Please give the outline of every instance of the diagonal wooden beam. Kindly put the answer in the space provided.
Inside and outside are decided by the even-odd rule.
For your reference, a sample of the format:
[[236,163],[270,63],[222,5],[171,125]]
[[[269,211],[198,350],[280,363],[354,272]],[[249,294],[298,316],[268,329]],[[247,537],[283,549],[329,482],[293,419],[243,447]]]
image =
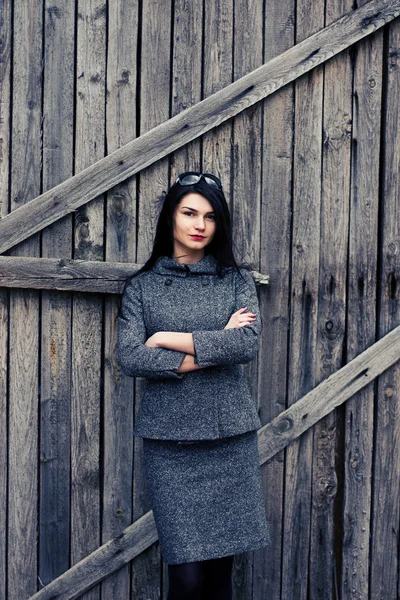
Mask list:
[[[400,326],[398,326],[338,371],[331,375],[299,400],[258,431],[258,446],[261,464],[267,461],[314,424],[371,382],[400,359]],[[30,600],[72,600],[77,598],[110,574],[134,558],[158,539],[156,527],[153,516],[153,511],[149,511],[115,538],[109,541],[92,553],[34,595]]]
[[[98,293],[121,294],[123,290],[126,279],[144,265],[133,263],[108,262],[67,259],[10,256],[0,256],[0,287],[40,289],[65,290]],[[253,269],[252,274],[256,284],[264,284],[269,283],[269,275],[264,275]]]
[[399,16],[400,12],[400,0],[373,0],[356,10],[345,15],[327,27],[299,43],[247,75],[120,148],[76,175],[13,211],[0,221],[0,254],[88,202],[117,184],[227,120],[319,65]]

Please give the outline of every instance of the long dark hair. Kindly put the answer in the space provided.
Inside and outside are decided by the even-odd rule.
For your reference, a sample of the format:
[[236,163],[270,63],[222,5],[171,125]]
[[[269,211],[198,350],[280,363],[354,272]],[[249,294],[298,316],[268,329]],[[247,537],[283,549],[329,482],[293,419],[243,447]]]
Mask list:
[[[211,204],[215,213],[216,223],[216,230],[212,240],[204,249],[205,255],[212,254],[217,262],[217,275],[222,276],[228,271],[235,268],[241,277],[241,274],[233,253],[231,220],[228,205],[223,190],[210,185],[202,179],[197,183],[183,186],[176,181],[167,192],[158,218],[152,252],[150,256],[143,266],[126,279],[123,292],[131,279],[143,272],[151,270],[159,257],[164,255],[172,258],[174,246],[173,232],[174,214],[176,208],[182,198],[189,193],[198,193],[205,197]],[[250,265],[241,262],[240,267],[250,269]]]

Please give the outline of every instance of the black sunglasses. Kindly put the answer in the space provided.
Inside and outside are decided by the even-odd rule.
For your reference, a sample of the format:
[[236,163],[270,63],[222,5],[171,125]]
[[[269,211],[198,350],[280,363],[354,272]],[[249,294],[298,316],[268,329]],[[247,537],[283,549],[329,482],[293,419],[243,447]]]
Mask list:
[[203,179],[207,184],[220,190],[222,190],[222,185],[220,180],[215,176],[208,173],[204,173],[188,172],[182,174],[177,178],[175,183],[178,183],[183,186],[187,186],[192,185],[198,183]]

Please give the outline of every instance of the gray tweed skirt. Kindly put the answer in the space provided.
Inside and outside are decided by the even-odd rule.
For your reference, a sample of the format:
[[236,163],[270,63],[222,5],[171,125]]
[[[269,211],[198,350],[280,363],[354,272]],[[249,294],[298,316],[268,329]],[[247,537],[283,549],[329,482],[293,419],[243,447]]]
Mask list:
[[257,430],[238,435],[210,440],[185,441],[143,438],[144,469],[148,495],[154,515],[163,561],[168,564],[174,564],[204,560],[242,553],[272,544],[270,530],[266,515],[262,487],[257,440]]

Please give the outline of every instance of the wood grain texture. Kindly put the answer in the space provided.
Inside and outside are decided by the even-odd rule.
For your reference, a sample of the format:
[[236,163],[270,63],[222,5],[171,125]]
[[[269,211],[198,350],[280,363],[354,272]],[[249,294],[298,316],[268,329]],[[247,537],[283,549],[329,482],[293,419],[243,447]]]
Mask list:
[[[234,116],[335,55],[400,15],[400,0],[373,0],[366,5],[316,33],[254,71],[190,108],[170,119],[141,134],[139,138],[130,142],[98,162],[94,162],[81,173],[38,197],[30,193],[31,200],[28,207],[21,206],[15,215],[8,215],[0,221],[0,254],[9,248],[86,203],[116,184],[161,159],[173,151]],[[161,62],[157,85],[161,86],[166,69],[161,69]],[[158,116],[166,115],[161,108],[162,101],[157,107]],[[145,92],[151,94],[150,89],[143,85]],[[157,51],[157,40],[152,55]],[[161,59],[165,62],[165,51]]]
[[[116,537],[133,522],[133,454],[134,440],[132,435],[133,423],[133,397],[134,379],[123,376],[116,359],[117,327],[117,315],[120,299],[108,293],[104,298],[104,317],[103,324],[104,348],[103,363],[104,401],[102,417],[103,421],[102,452],[102,544]],[[106,91],[106,123],[107,153],[112,152],[137,135],[137,72],[139,17],[139,0],[115,0],[108,3],[108,21]],[[105,245],[105,256],[108,261],[130,262],[135,259],[136,239],[136,175],[109,189],[106,200]],[[132,580],[132,565],[127,564],[101,583],[101,596],[110,600],[128,599],[134,584]],[[100,265],[106,262],[91,261],[92,264]]]
[[[315,376],[318,383],[342,367],[346,320],[346,295],[350,178],[350,156],[352,125],[352,75],[350,51],[346,50],[324,65],[322,140],[320,262],[319,270]],[[335,600],[340,578],[340,556],[337,549],[341,543],[341,525],[340,512],[343,472],[340,438],[343,418],[340,412],[334,410],[316,424],[314,430],[312,472],[312,495],[309,570],[309,588],[310,600]],[[352,10],[352,3],[333,0],[326,3],[326,26],[344,14]]]
[[[71,440],[70,417],[71,395],[71,293],[59,293],[54,289],[42,292],[41,313],[41,350],[40,365],[41,387],[40,410],[41,423],[40,432],[40,472],[39,587],[49,583],[69,567],[70,522],[70,450]],[[44,76],[46,83],[43,89],[43,189],[47,190],[70,177],[73,173],[74,87],[75,39],[75,6],[60,1],[44,3]],[[42,257],[70,256],[72,241],[72,214],[42,230]]]
[[[207,98],[232,83],[233,77],[233,0],[213,0],[213,2],[205,3],[203,53],[203,98]],[[202,136],[202,171],[215,173],[221,180],[228,204],[232,209],[231,202],[232,197],[231,186],[232,147],[233,142],[232,133],[232,120],[227,120],[218,127],[213,129]]]
[[[297,80],[295,86],[295,109],[293,175],[293,211],[290,324],[288,390],[288,405],[313,388],[316,382],[316,350],[320,237],[321,161],[323,89],[323,66],[318,67]],[[283,539],[282,596],[294,600],[307,600],[308,591],[311,499],[312,499],[311,466],[313,459],[313,430],[309,430],[286,449]],[[310,1],[297,4],[296,23],[296,42],[306,38],[324,26],[324,4]]]
[[[6,598],[7,594],[7,492],[8,466],[8,448],[9,444],[7,423],[8,407],[8,391],[7,374],[9,367],[8,353],[9,337],[8,324],[9,306],[8,302],[9,298],[8,290],[0,288],[0,598]],[[12,40],[12,11],[11,0],[6,0],[0,4],[0,147],[0,219],[8,213],[9,194],[10,190],[9,181],[10,134],[11,108],[11,70],[12,58],[11,54]]]
[[[9,366],[8,371],[9,399],[8,422],[9,429],[8,450],[8,484],[7,599],[14,600],[27,597],[37,591],[38,559],[38,541],[37,537],[38,521],[37,501],[38,497],[39,421],[38,405],[40,392],[38,375],[39,363],[39,313],[40,293],[35,290],[9,290]],[[13,3],[12,44],[12,70],[13,74],[11,102],[12,106],[10,164],[10,213],[41,192],[41,175],[42,65],[42,20],[43,6],[41,0],[33,0],[29,3],[18,0]],[[10,251],[11,256],[40,256],[40,235],[36,234]]]
[[[74,292],[72,298],[73,321],[72,327],[71,420],[71,564],[75,564],[101,544],[101,486],[100,443],[102,336],[103,299]],[[77,73],[75,157],[75,169],[77,173],[104,156],[106,37],[106,4],[104,0],[79,0],[77,7]],[[75,213],[74,230],[73,258],[97,261],[104,261],[104,199],[99,195],[88,206],[83,206]],[[84,600],[98,600],[100,596],[100,585],[84,595]]]
[[[398,574],[399,568],[398,545],[400,497],[399,481],[400,457],[400,406],[399,402],[400,378],[399,364],[396,364],[379,377],[377,387],[375,421],[375,446],[373,462],[373,483],[371,547],[371,600],[380,600],[380,598],[395,598],[398,594]],[[385,142],[382,169],[381,213],[382,235],[378,249],[380,264],[380,274],[377,292],[378,302],[377,326],[379,339],[399,323],[400,319],[399,305],[400,275],[399,251],[400,245],[400,200],[399,196],[400,150],[400,136],[398,102],[400,95],[400,73],[399,69],[400,45],[400,25],[398,21],[388,27],[386,43],[384,45],[384,58],[386,66],[384,70],[384,89],[385,97],[383,109],[384,127],[382,140]]]
[[[125,280],[142,267],[144,263],[94,261],[49,258],[11,257],[0,256],[0,286],[42,289],[67,290],[75,290],[96,293],[121,294],[124,288]],[[253,270],[251,272],[256,284],[269,284],[269,275]]]
[[[286,396],[288,372],[287,360],[289,319],[292,189],[294,106],[294,85],[289,84],[263,101],[262,149],[261,214],[261,247],[260,270],[270,273],[268,289],[261,290],[259,295],[263,326],[260,343],[258,378],[258,399],[261,423],[268,423],[286,408]],[[267,550],[255,556],[253,577],[254,597],[281,600],[281,579],[282,551],[282,534],[284,503],[284,452],[282,451],[261,466],[267,518],[270,525],[273,542],[273,552]],[[291,0],[265,3],[265,63],[294,45],[295,2]]]
[[[378,237],[379,177],[382,94],[382,30],[362,41],[353,50],[353,113],[349,237],[346,357],[349,361],[376,340],[377,249]],[[371,487],[374,420],[374,386],[370,385],[349,401],[345,407],[343,531],[341,597],[345,600],[360,600],[369,597],[370,547]]]

